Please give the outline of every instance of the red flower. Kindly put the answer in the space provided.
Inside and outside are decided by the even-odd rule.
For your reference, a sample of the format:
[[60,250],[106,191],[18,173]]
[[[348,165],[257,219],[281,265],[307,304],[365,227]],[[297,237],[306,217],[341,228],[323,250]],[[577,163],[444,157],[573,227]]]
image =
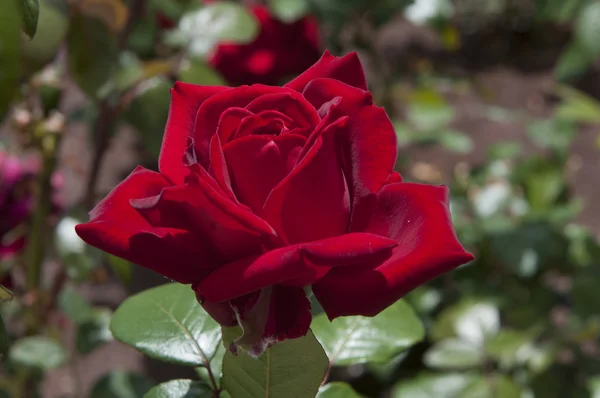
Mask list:
[[252,43],[246,44],[229,44],[225,43],[218,46],[210,60],[210,62],[225,78],[231,85],[252,84],[257,83],[275,85],[281,83],[283,79],[299,74],[318,60],[320,54],[317,21],[311,17],[305,17],[293,23],[285,23],[273,17],[265,6],[254,6],[250,9],[258,20],[260,32]]
[[374,107],[357,54],[336,58],[326,52],[315,65],[285,86],[202,87],[178,82],[172,90],[171,108],[159,161],[160,173],[139,167],[90,213],[91,222],[77,226],[77,233],[88,243],[156,271],[179,282],[192,285],[205,309],[222,325],[235,325],[238,319],[246,329],[242,343],[250,343],[258,353],[269,343],[306,334],[311,322],[310,307],[304,288],[309,285],[331,319],[343,315],[376,315],[412,289],[472,259],[455,238],[448,211],[448,192],[445,187],[405,183],[393,169],[397,157],[395,132],[383,108]]

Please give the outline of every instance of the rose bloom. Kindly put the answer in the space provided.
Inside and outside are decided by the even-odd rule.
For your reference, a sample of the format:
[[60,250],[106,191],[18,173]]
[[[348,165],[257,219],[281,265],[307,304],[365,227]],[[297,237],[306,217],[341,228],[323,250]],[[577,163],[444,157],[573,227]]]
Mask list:
[[[23,250],[26,244],[24,233],[20,228],[27,224],[33,204],[32,185],[39,171],[40,165],[39,161],[33,157],[19,158],[0,149],[0,261],[14,256]],[[0,283],[8,288],[12,287],[12,279],[9,273],[1,278]],[[55,189],[59,189],[62,183],[60,174],[55,174],[53,178],[53,185]],[[59,199],[55,197],[53,210],[57,211],[60,207]]]
[[305,17],[293,23],[286,23],[279,20],[270,14],[266,6],[256,5],[249,8],[258,21],[259,29],[258,36],[250,44],[238,44],[224,43],[219,45],[213,53],[209,60],[210,64],[221,73],[230,84],[235,85],[256,83],[277,85],[287,78],[300,73],[309,67],[319,59],[320,53],[318,25],[316,20],[311,17]]
[[171,106],[159,160],[159,173],[139,167],[90,212],[91,221],[76,227],[78,235],[91,245],[146,267],[183,284],[191,284],[201,304],[212,317],[224,326],[242,325],[245,335],[237,344],[249,345],[255,354],[274,342],[306,335],[311,321],[310,305],[305,288],[310,287],[330,319],[346,315],[375,316],[412,289],[474,258],[462,248],[453,230],[448,209],[448,188],[406,182],[393,170],[397,154],[395,131],[384,110],[373,105],[358,57],[353,53],[337,59],[326,52],[316,64],[283,87],[256,85],[233,88],[176,83],[172,91]]

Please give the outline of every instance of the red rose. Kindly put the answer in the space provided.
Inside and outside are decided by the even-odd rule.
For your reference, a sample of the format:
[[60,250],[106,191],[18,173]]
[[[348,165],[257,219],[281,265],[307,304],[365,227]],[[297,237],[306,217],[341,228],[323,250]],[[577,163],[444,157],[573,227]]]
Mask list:
[[91,222],[77,226],[77,233],[88,243],[149,268],[179,282],[192,285],[205,309],[222,325],[235,325],[238,318],[246,329],[242,343],[252,343],[258,353],[267,343],[305,335],[311,322],[310,305],[303,288],[309,285],[331,319],[343,315],[376,315],[412,289],[472,259],[455,238],[448,211],[448,190],[444,187],[406,183],[393,169],[397,157],[395,132],[383,108],[374,107],[357,54],[336,58],[327,53],[313,66],[284,87],[258,85],[237,87],[203,87],[177,82],[172,92],[171,107],[159,161],[160,173],[139,167],[90,213]]
[[210,62],[225,78],[231,85],[251,84],[258,83],[276,85],[280,83],[287,77],[299,74],[318,60],[320,55],[318,27],[317,21],[311,17],[305,17],[293,23],[285,23],[273,17],[265,6],[254,6],[250,9],[257,19],[259,24],[259,34],[253,42],[245,45],[223,43],[218,46],[210,60]]

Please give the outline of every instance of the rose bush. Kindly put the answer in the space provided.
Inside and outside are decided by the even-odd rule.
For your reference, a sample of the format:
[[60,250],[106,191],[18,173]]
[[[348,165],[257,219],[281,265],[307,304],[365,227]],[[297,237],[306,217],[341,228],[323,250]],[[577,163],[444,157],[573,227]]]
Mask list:
[[301,73],[319,59],[320,54],[318,22],[313,17],[305,17],[293,23],[283,22],[274,17],[265,6],[256,5],[249,8],[258,21],[259,31],[257,36],[251,43],[243,44],[222,43],[216,48],[209,61],[225,78],[231,85],[251,84],[258,83],[276,85],[281,83],[283,79]]
[[384,110],[373,105],[358,57],[353,53],[337,59],[326,52],[317,63],[285,86],[204,87],[177,82],[172,90],[171,106],[159,160],[159,173],[139,167],[90,212],[90,222],[76,226],[78,235],[89,244],[153,270],[183,284],[191,284],[202,306],[223,326],[243,325],[244,335],[237,344],[248,344],[257,354],[270,343],[306,334],[311,323],[310,303],[304,288],[309,285],[330,319],[345,315],[376,315],[412,289],[474,258],[457,241],[449,216],[447,187],[406,183],[394,169],[397,153],[395,131]]

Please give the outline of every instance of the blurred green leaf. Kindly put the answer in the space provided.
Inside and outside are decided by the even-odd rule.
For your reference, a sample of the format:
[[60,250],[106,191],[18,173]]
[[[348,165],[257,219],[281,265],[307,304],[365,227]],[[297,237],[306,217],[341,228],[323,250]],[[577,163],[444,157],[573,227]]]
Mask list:
[[[438,314],[430,332],[430,337],[435,341],[453,337],[460,337],[477,343],[481,343],[484,337],[494,334],[498,330],[499,324],[499,317],[496,307],[490,302],[486,300],[467,296],[461,301],[444,309],[441,313]],[[457,333],[457,325],[460,324],[461,334]],[[469,330],[472,326],[474,330]]]
[[479,378],[462,391],[460,397],[463,398],[521,398],[521,393],[520,388],[510,379],[504,376],[497,376],[495,377],[483,377]]
[[71,20],[67,38],[69,62],[69,69],[75,81],[80,88],[93,99],[99,98],[102,94],[101,90],[110,80],[118,63],[118,55],[115,37],[105,25],[98,19],[76,14]]
[[76,324],[83,324],[92,318],[93,314],[93,309],[88,303],[71,285],[67,285],[62,290],[58,298],[58,306],[62,312],[63,312]]
[[2,303],[10,301],[14,298],[14,295],[12,291],[1,285],[0,286],[0,303]]
[[208,4],[201,8],[187,13],[181,18],[177,34],[186,44],[193,55],[204,56],[217,44],[221,42],[236,43],[247,43],[252,41],[258,33],[258,25],[257,21],[247,8],[231,1],[221,1]]
[[577,133],[577,131],[574,124],[567,120],[555,119],[548,119],[546,120],[540,120],[529,124],[527,131],[533,142],[540,146],[564,151],[568,149],[569,145],[571,144]]
[[90,398],[141,398],[154,384],[144,376],[138,374],[122,371],[114,371],[101,378],[94,386],[90,394]]
[[88,354],[97,348],[113,339],[112,334],[110,331],[111,311],[108,309],[94,309],[90,318],[82,324],[78,325],[76,335],[76,346],[79,353]]
[[557,85],[554,91],[561,99],[562,101],[557,107],[555,115],[557,119],[573,122],[588,123],[596,123],[600,122],[600,102],[590,96],[571,87],[564,85]]
[[427,366],[437,369],[466,369],[482,365],[485,358],[485,353],[482,347],[478,346],[473,343],[455,339],[446,339],[437,343],[426,352],[424,357],[424,361]]
[[600,398],[600,376],[595,376],[590,378],[587,380],[588,389],[591,395],[590,398]]
[[40,9],[39,0],[21,0],[21,14],[24,32],[31,38],[35,36],[37,28],[38,21]]
[[184,60],[181,64],[181,68],[179,72],[179,80],[188,83],[209,86],[224,86],[228,84],[219,73],[202,60],[196,59],[192,59],[190,60]]
[[107,261],[112,271],[123,284],[128,285],[131,281],[133,274],[133,266],[130,262],[119,257],[107,254]]
[[24,337],[16,341],[12,346],[10,350],[9,357],[16,364],[30,368],[34,368],[45,371],[59,367],[67,360],[67,354],[63,346],[54,340],[41,336]]
[[201,382],[183,379],[173,380],[158,385],[154,387],[144,395],[144,398],[212,398],[214,395],[209,386]]
[[2,88],[0,91],[0,121],[3,120],[9,104],[12,101],[18,86],[20,74],[21,40],[20,24],[19,7],[17,2],[22,0],[3,0],[3,8],[0,14],[0,82],[2,82]]
[[496,159],[508,159],[513,158],[517,156],[521,153],[521,143],[517,141],[503,141],[503,142],[492,144],[489,148],[488,152],[490,157]]
[[580,76],[588,70],[592,63],[593,59],[580,43],[574,40],[569,43],[561,55],[555,66],[554,72],[554,76],[557,81],[562,82],[570,81]]
[[439,134],[438,139],[441,145],[445,148],[451,151],[462,153],[470,153],[473,149],[473,141],[469,136],[464,133],[456,131],[448,130],[449,131],[444,131]]
[[241,398],[286,397],[309,398],[315,397],[328,367],[328,361],[324,351],[310,330],[306,336],[281,342],[268,349],[258,358],[253,358],[244,352],[240,352],[235,357],[230,351],[226,352],[223,363],[223,387],[232,397]]
[[164,78],[155,77],[146,81],[138,87],[138,92],[136,96],[129,106],[124,112],[123,116],[128,123],[138,130],[146,148],[153,158],[157,158],[160,152],[162,139],[169,111],[171,84]]
[[319,391],[316,398],[359,398],[362,396],[356,392],[349,384],[341,382],[331,382],[333,383],[328,383],[323,386],[319,388]]
[[575,22],[575,38],[586,52],[590,58],[594,58],[600,54],[600,42],[598,39],[600,36],[600,2],[596,1],[591,1],[585,6],[584,6]]
[[268,0],[268,5],[273,15],[274,15],[279,19],[285,22],[291,23],[296,21],[307,15],[310,10],[309,0]]
[[406,115],[409,123],[421,132],[432,132],[446,127],[454,118],[455,113],[453,108],[447,102],[444,97],[432,90],[426,89],[422,89],[412,93],[408,99],[407,113]]
[[324,313],[314,318],[311,327],[331,361],[334,365],[343,365],[372,362],[377,363],[382,363],[389,360],[400,352],[423,339],[424,335],[423,325],[412,309],[404,300],[400,300],[376,316],[372,317],[353,316],[349,317],[340,317],[331,322]]
[[40,5],[39,20],[37,26],[37,33],[33,39],[23,43],[23,66],[25,70],[25,74],[31,74],[42,68],[56,57],[58,51],[67,33],[69,25],[69,21],[66,15],[62,12],[49,0],[41,0],[39,4]]
[[527,360],[532,351],[533,336],[524,332],[513,330],[501,330],[498,334],[489,340],[486,344],[486,351],[489,356],[499,362],[504,369],[510,368]]
[[406,298],[407,300],[417,312],[422,313],[428,313],[434,310],[440,303],[442,299],[442,295],[440,291],[426,285],[424,285],[415,289],[408,294]]
[[475,380],[476,375],[464,373],[427,374],[420,374],[416,377],[409,380],[401,382],[395,386],[392,395],[393,398],[463,398],[460,394],[464,388]]
[[111,323],[111,329],[115,338],[126,344],[131,345],[151,357],[170,362],[192,366],[198,366],[207,365],[214,357],[221,340],[221,329],[219,324],[215,321],[203,310],[189,286],[173,283],[150,289],[129,298],[115,311]]

